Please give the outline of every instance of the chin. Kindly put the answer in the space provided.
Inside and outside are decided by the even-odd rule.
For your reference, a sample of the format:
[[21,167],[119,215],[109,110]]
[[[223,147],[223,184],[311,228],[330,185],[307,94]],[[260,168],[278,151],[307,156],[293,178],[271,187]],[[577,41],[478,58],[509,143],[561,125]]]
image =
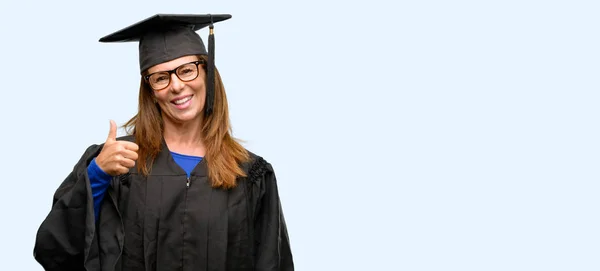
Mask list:
[[185,123],[187,122],[199,120],[201,117],[201,113],[195,113],[191,114],[187,114],[171,115],[170,119],[177,123]]

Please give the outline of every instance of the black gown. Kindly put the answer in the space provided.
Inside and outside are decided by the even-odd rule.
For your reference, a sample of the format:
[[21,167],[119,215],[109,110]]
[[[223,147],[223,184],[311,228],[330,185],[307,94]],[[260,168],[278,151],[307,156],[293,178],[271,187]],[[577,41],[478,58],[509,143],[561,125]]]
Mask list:
[[[85,270],[89,271],[110,270],[124,271],[219,270],[294,270],[293,262],[288,235],[278,193],[276,179],[272,166],[261,157],[251,153],[251,161],[241,166],[249,177],[238,178],[238,184],[235,188],[227,190],[211,188],[208,181],[206,164],[203,159],[194,169],[189,179],[183,169],[177,165],[163,141],[163,147],[152,166],[151,174],[146,179],[133,168],[126,174],[114,177],[105,195],[97,222],[94,216],[93,202],[87,167],[92,159],[100,153],[102,145],[91,145],[54,194],[52,208],[38,230],[34,250],[34,258],[47,270]],[[133,141],[132,136],[118,139]]]

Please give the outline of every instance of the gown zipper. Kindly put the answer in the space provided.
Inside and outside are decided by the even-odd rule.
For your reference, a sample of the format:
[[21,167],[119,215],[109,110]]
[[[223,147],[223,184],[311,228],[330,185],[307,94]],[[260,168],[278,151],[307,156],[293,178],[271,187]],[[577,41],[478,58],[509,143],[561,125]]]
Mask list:
[[190,177],[186,177],[186,186],[184,200],[184,209],[182,221],[182,258],[181,260],[182,268],[184,268],[185,245],[185,222],[187,214],[187,198],[188,190],[190,186]]

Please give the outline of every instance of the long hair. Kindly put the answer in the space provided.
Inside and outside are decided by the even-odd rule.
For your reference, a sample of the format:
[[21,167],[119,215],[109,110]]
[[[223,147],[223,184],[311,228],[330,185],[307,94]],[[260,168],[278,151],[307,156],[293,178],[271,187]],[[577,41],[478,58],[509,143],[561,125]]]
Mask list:
[[[209,179],[213,187],[229,189],[235,187],[237,177],[247,177],[240,164],[249,160],[249,152],[232,137],[229,118],[228,105],[224,87],[219,73],[215,66],[214,103],[212,115],[202,117],[202,138],[206,149],[205,158],[208,167]],[[136,142],[139,146],[137,168],[139,172],[146,176],[149,175],[154,160],[161,150],[164,129],[160,106],[154,102],[152,90],[142,77],[140,83],[138,113],[123,125],[130,134],[134,135]],[[204,54],[198,57],[206,62],[207,58]]]

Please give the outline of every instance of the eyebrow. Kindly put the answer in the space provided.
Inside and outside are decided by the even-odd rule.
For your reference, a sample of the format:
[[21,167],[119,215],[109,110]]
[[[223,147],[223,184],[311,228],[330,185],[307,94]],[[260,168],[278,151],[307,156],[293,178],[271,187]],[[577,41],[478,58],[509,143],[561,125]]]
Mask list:
[[182,66],[182,65],[189,64],[189,63],[197,61],[201,61],[201,59],[196,59],[194,60],[190,60],[180,64],[179,65],[174,67],[175,68],[168,69],[164,69],[151,72],[149,69],[147,72],[148,75],[154,73],[170,71],[178,68]]

